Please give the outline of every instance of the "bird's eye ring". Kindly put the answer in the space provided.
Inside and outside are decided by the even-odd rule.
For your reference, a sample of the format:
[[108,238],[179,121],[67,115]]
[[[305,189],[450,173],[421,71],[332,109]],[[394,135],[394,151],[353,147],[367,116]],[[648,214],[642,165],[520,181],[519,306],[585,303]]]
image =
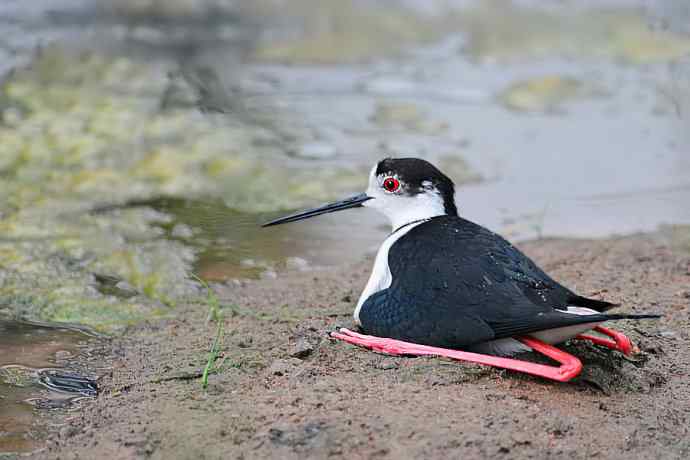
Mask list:
[[395,192],[399,189],[400,185],[399,181],[396,178],[392,177],[387,177],[383,182],[383,187],[387,192],[391,193]]

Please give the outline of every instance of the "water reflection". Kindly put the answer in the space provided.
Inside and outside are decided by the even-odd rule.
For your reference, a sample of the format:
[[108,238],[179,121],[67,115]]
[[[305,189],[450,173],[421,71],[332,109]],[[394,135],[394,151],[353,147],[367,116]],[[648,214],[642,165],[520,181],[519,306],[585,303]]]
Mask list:
[[251,213],[241,212],[228,207],[220,200],[197,201],[170,198],[138,203],[137,206],[148,206],[174,217],[170,222],[162,226],[168,238],[180,240],[197,249],[196,272],[205,280],[222,281],[231,278],[248,278],[271,277],[284,270],[306,271],[358,260],[363,252],[371,250],[387,231],[383,220],[367,214],[365,210],[355,210],[336,216],[328,216],[308,222],[298,223],[289,228],[277,228],[274,232],[259,228],[261,224],[283,213]]
[[29,452],[40,448],[43,439],[48,431],[47,425],[42,422],[39,411],[47,409],[65,408],[80,397],[80,392],[66,391],[47,391],[44,374],[53,376],[57,373],[65,373],[58,368],[74,367],[87,349],[89,337],[82,332],[62,326],[57,327],[14,321],[0,320],[0,454],[11,452]]

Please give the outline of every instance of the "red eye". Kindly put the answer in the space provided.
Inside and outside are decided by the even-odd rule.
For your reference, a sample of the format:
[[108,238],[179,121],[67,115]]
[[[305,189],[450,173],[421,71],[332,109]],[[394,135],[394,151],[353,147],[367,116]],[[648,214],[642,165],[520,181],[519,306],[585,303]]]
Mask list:
[[393,192],[397,191],[399,188],[400,184],[398,180],[392,177],[389,177],[384,180],[383,184],[383,188],[387,191],[392,193]]

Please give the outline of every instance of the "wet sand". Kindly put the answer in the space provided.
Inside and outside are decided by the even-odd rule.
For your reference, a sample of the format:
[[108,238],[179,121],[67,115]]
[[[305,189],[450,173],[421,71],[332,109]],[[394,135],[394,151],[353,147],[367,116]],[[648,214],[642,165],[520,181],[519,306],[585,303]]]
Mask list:
[[103,359],[113,370],[101,379],[102,394],[48,440],[46,449],[34,458],[288,458],[560,458],[688,458],[690,451],[690,250],[667,237],[668,231],[602,240],[547,240],[525,243],[520,246],[555,277],[582,294],[622,303],[622,312],[661,312],[662,320],[617,323],[643,351],[632,359],[580,342],[565,346],[584,360],[582,377],[565,385],[508,372],[436,359],[387,357],[327,339],[327,332],[337,326],[352,326],[351,312],[370,270],[371,258],[356,264],[323,271],[294,274],[274,280],[241,281],[215,286],[223,306],[225,334],[218,363],[220,371],[210,376],[208,389],[203,391],[198,376],[205,363],[216,325],[206,323],[207,305],[182,306],[176,319],[153,321],[130,329],[125,335],[112,341]]

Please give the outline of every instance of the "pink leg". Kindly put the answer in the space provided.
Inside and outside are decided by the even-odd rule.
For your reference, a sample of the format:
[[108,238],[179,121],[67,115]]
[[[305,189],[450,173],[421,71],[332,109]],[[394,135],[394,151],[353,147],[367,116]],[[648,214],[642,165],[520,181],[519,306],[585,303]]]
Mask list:
[[580,373],[582,366],[581,362],[575,357],[550,345],[533,338],[518,338],[522,343],[554,360],[558,361],[561,365],[557,367],[513,359],[435,347],[411,343],[393,339],[364,335],[342,328],[337,332],[330,333],[332,337],[379,352],[394,355],[439,356],[522,372],[562,382],[568,381]]
[[621,333],[601,326],[596,326],[594,330],[613,339],[613,340],[594,335],[582,334],[577,336],[576,339],[586,340],[596,344],[604,346],[611,349],[617,350],[628,356],[639,352],[638,348],[634,346],[628,337]]

